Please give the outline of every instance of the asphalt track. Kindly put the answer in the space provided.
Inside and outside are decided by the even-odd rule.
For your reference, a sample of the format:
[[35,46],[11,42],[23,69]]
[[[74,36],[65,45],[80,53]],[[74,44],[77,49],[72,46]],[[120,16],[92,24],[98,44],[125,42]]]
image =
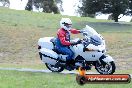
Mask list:
[[[28,72],[39,72],[46,73],[50,73],[53,72],[47,69],[41,70],[36,69],[24,68],[0,68],[0,70],[11,70],[15,71]],[[78,74],[78,71],[74,70],[75,71],[67,71],[65,70],[59,73],[66,74]],[[98,74],[100,73],[90,72],[90,71],[86,73],[88,74]]]
[[[0,70],[10,70],[24,72],[38,72],[47,73],[51,73],[51,71],[47,69],[41,70],[36,69],[24,68],[0,68]],[[59,73],[64,74],[78,74],[78,71],[73,70],[75,71],[65,71],[65,70]],[[100,74],[98,73],[97,73],[89,71],[90,72],[85,73],[88,74]],[[130,74],[131,76],[132,78],[132,74]]]

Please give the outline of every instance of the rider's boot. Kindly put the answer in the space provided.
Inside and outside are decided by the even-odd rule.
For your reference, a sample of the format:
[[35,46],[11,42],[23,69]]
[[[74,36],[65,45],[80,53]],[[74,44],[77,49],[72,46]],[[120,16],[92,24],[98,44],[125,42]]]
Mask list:
[[70,71],[73,70],[74,70],[74,60],[66,60],[66,69]]

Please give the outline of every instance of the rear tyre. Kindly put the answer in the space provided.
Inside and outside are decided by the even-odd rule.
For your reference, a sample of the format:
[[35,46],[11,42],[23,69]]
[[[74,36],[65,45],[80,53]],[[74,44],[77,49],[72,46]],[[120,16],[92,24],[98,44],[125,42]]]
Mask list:
[[55,72],[61,72],[65,69],[63,67],[59,66],[57,66],[45,63],[46,66],[50,71]]
[[116,67],[114,62],[113,61],[109,63],[108,63],[104,66],[100,64],[97,62],[95,66],[95,69],[101,74],[113,74],[115,71]]

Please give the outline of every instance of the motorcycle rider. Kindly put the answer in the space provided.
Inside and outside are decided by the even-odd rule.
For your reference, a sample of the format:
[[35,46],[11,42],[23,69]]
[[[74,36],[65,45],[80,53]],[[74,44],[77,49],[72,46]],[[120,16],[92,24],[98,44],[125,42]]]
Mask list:
[[68,55],[66,58],[66,62],[67,66],[71,66],[69,65],[73,64],[74,59],[73,61],[74,54],[73,52],[69,47],[70,45],[74,45],[78,43],[76,42],[70,42],[70,33],[74,34],[83,33],[81,31],[76,29],[72,29],[72,21],[68,18],[62,18],[60,22],[60,27],[62,27],[58,30],[57,34],[56,45],[56,49],[63,54]]

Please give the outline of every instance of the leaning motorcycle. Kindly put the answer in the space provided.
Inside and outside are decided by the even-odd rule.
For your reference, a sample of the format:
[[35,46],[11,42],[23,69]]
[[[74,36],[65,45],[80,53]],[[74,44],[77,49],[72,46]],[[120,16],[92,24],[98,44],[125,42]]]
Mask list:
[[[90,26],[86,25],[86,27],[82,29],[83,33],[82,32],[83,38],[84,39],[80,39],[78,38],[71,41],[77,42],[77,44],[72,46],[70,46],[70,48],[74,53],[74,63],[72,67],[74,68],[69,71],[80,68],[81,67],[85,68],[86,70],[90,70],[90,69],[93,65],[97,71],[98,72],[101,74],[112,74],[114,73],[116,68],[114,60],[111,56],[106,53],[106,47],[104,38],[92,28]],[[65,55],[61,53],[55,49],[55,37],[44,37],[39,39],[38,44],[39,54],[42,61],[46,66],[47,68],[53,72],[61,72],[65,69],[67,69],[66,60],[67,55]]]

